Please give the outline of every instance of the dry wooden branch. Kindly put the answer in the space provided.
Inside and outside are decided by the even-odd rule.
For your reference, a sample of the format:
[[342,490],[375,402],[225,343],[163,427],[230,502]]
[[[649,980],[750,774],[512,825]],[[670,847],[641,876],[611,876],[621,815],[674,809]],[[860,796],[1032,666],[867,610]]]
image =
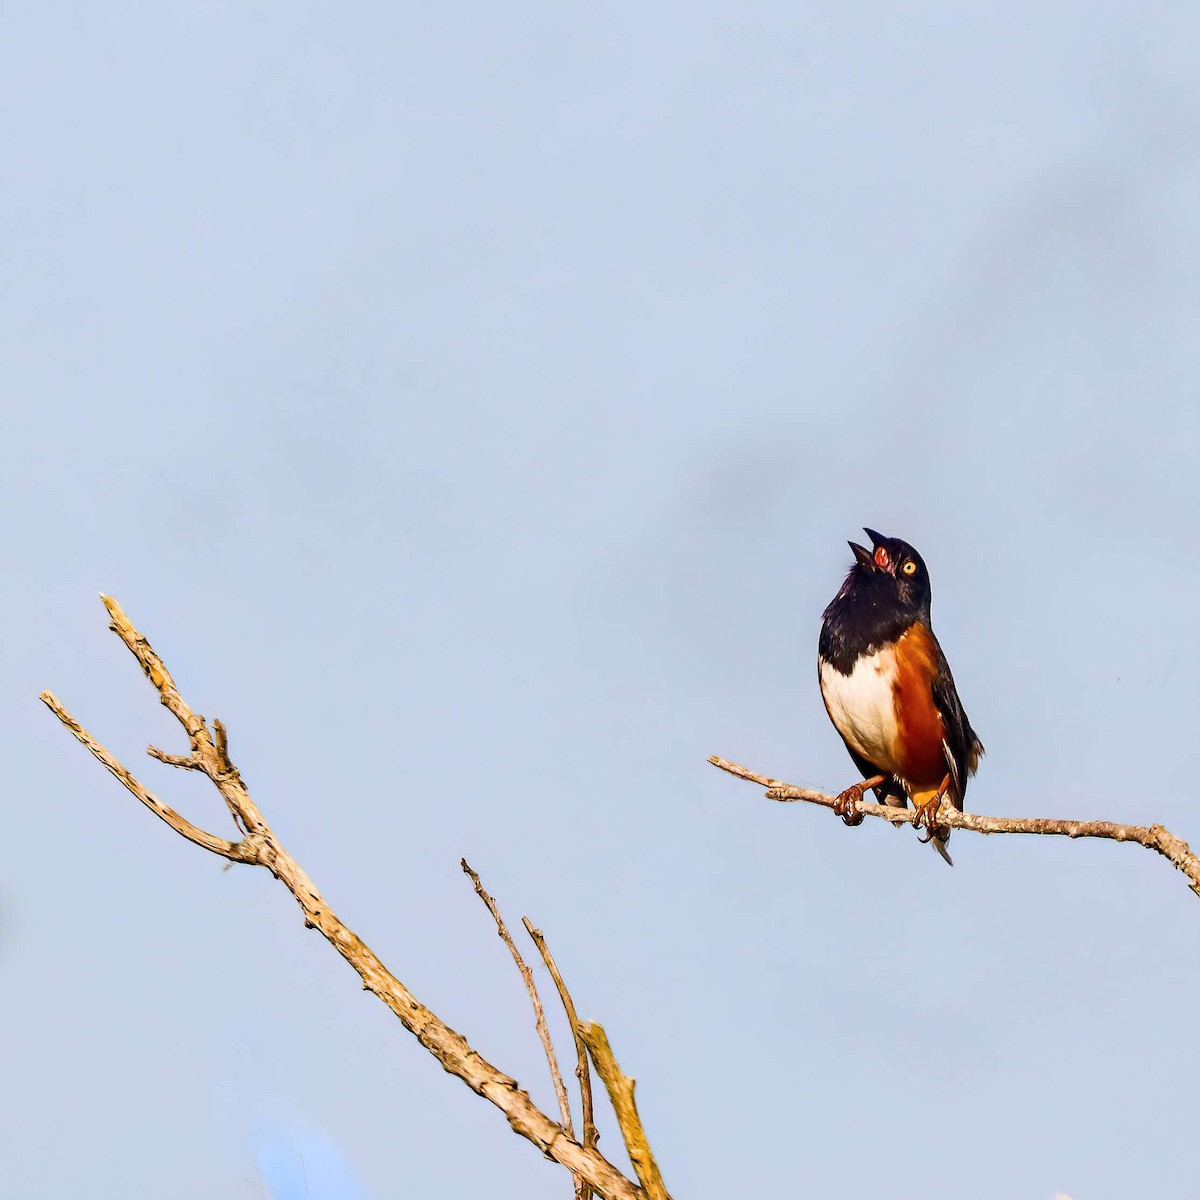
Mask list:
[[[582,1109],[583,1147],[593,1148],[599,1140],[599,1133],[594,1121],[593,1099],[587,1049],[580,1032],[580,1023],[574,1003],[541,930],[535,928],[528,917],[523,917],[523,923],[530,937],[539,951],[557,989],[570,1025],[577,1055],[576,1077],[579,1083]],[[591,1193],[586,1184],[577,1187],[577,1200],[589,1200]]]
[[[1092,821],[1052,818],[1008,818],[960,812],[944,801],[937,817],[938,823],[952,829],[962,829],[983,834],[1032,834],[1081,838],[1096,838],[1135,843],[1160,854],[1187,877],[1191,890],[1200,896],[1200,859],[1185,841],[1158,824],[1147,827],[1099,820]],[[836,796],[792,785],[752,771],[727,759],[712,755],[708,761],[724,771],[765,788],[768,799],[784,802],[803,802],[833,808]],[[856,808],[860,813],[894,822],[916,824],[916,810],[862,801]]]
[[152,812],[187,840],[232,861],[264,866],[287,887],[298,903],[307,926],[317,929],[360,976],[365,989],[378,996],[444,1068],[503,1112],[512,1128],[546,1155],[582,1179],[607,1200],[643,1200],[644,1192],[592,1147],[585,1148],[536,1106],[516,1082],[480,1056],[462,1037],[416,999],[365,944],[331,910],[309,877],[279,842],[255,804],[229,756],[225,728],[214,720],[212,734],[203,717],[193,712],[179,692],[165,664],[112,598],[103,596],[113,629],[136,658],[158,693],[161,701],[183,726],[191,743],[189,756],[160,756],[181,767],[184,759],[208,776],[226,803],[245,836],[231,843],[196,827],[153,796],[141,783],[86,731],[49,691],[40,697],[92,755]]
[[563,1081],[556,1053],[546,1021],[544,1009],[531,970],[524,960],[511,936],[494,899],[483,887],[479,876],[463,857],[460,861],[461,868],[471,879],[476,893],[490,913],[497,927],[497,933],[508,949],[523,980],[530,998],[535,1018],[535,1028],[547,1059],[554,1090],[558,1101],[562,1126],[570,1136],[575,1137],[568,1096]]
[[46,691],[39,697],[67,728],[93,755],[102,765],[148,808],[184,838],[205,849],[234,861],[250,863],[257,862],[256,849],[242,842],[233,843],[201,830],[161,801],[144,787],[132,774],[86,731],[82,726],[65,708],[53,693]]
[[621,1073],[605,1031],[599,1023],[583,1022],[580,1031],[596,1069],[604,1083],[617,1117],[630,1159],[649,1200],[670,1200],[644,1130],[637,1108],[634,1094],[636,1080]]

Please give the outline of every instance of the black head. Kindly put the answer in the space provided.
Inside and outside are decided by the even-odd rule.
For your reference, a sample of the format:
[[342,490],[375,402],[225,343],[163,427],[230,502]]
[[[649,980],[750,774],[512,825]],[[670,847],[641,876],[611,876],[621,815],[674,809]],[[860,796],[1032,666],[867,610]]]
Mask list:
[[863,529],[874,545],[871,551],[850,541],[856,560],[852,574],[869,581],[871,588],[892,595],[903,608],[924,616],[928,620],[931,598],[930,582],[926,566],[919,553],[909,544],[899,539],[885,537],[868,528]]

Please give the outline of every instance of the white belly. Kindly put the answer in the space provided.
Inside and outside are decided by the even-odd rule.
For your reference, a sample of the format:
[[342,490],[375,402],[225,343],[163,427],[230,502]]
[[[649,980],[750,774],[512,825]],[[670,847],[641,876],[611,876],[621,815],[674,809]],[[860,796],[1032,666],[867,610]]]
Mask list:
[[843,675],[827,663],[820,663],[819,678],[824,702],[833,724],[851,749],[886,773],[894,773],[899,767],[896,751],[897,732],[893,684],[896,666],[894,656],[890,650],[859,659],[851,675]]

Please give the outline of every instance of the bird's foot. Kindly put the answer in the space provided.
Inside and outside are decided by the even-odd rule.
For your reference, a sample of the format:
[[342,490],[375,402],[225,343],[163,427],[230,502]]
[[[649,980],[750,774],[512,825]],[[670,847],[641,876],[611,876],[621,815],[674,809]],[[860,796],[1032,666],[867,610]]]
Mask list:
[[942,829],[937,820],[944,794],[940,792],[924,805],[917,806],[913,824],[918,831],[924,828],[925,832],[924,836],[919,835],[919,840],[924,844],[936,837]]
[[863,814],[857,810],[863,798],[864,792],[862,785],[856,784],[839,794],[836,798],[833,806],[833,810],[847,826],[858,826],[865,820]]
[[857,826],[863,822],[864,817],[857,807],[862,801],[866,790],[886,782],[886,776],[878,775],[851,786],[838,795],[835,800],[833,810],[847,826]]

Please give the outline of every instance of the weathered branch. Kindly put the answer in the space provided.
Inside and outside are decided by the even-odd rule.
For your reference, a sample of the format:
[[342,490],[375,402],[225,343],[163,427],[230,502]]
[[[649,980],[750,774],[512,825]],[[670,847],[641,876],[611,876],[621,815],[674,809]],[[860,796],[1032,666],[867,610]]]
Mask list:
[[105,768],[148,808],[178,833],[192,843],[230,860],[250,863],[258,861],[255,848],[242,842],[234,843],[210,834],[196,826],[161,801],[152,793],[82,727],[52,692],[46,691],[39,696],[76,739],[82,743]]
[[444,1068],[503,1112],[512,1128],[608,1200],[644,1200],[644,1192],[592,1147],[585,1148],[538,1108],[516,1082],[480,1056],[464,1039],[421,1003],[388,971],[377,956],[333,913],[309,877],[278,841],[230,760],[224,726],[214,721],[214,734],[184,700],[160,657],[131,623],[115,600],[102,596],[114,630],[131,651],[158,692],[162,704],[176,717],[188,735],[191,753],[188,757],[215,785],[245,836],[232,843],[196,827],[153,796],[132,774],[86,732],[49,691],[41,697],[60,720],[118,780],[152,812],[187,840],[227,859],[264,866],[293,893],[308,927],[317,928],[358,974],[365,989],[377,995]]
[[[541,930],[535,928],[528,917],[523,917],[523,923],[530,937],[539,951],[557,989],[571,1028],[577,1056],[576,1075],[581,1093],[583,1145],[586,1149],[594,1147],[599,1139],[599,1133],[594,1121],[593,1099],[587,1049],[580,1032],[580,1023],[574,1003]],[[589,1200],[591,1193],[587,1185],[577,1186],[577,1200]]]
[[534,1013],[536,1030],[547,1060],[554,1090],[558,1101],[562,1126],[570,1136],[575,1137],[568,1096],[563,1081],[556,1053],[546,1021],[544,1009],[531,970],[520,953],[500,913],[494,898],[483,887],[479,876],[463,858],[460,863],[462,869],[471,879],[476,893],[490,913],[497,927],[497,933],[508,949],[526,986]]
[[583,1022],[580,1027],[580,1033],[609,1095],[632,1163],[649,1200],[670,1200],[641,1122],[634,1095],[636,1080],[621,1073],[605,1031],[597,1022]]
[[[1031,834],[1080,838],[1098,838],[1138,844],[1161,855],[1186,876],[1191,890],[1200,896],[1200,859],[1185,841],[1158,824],[1147,827],[1100,820],[1084,821],[1070,819],[998,817],[960,812],[944,801],[937,817],[938,824],[953,829],[961,829],[983,834]],[[759,774],[726,759],[711,755],[709,761],[724,771],[765,788],[767,799],[785,802],[803,802],[833,808],[836,796],[796,786]],[[916,810],[862,801],[856,807],[860,813],[894,822],[916,824]]]

